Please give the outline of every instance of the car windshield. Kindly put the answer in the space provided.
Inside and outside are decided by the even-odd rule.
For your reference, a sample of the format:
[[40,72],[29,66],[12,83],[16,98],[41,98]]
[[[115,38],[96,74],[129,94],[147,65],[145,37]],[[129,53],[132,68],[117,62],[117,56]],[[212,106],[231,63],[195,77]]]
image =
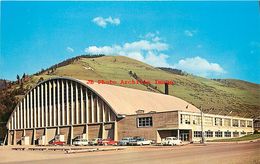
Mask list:
[[137,141],[144,141],[144,138],[137,138]]

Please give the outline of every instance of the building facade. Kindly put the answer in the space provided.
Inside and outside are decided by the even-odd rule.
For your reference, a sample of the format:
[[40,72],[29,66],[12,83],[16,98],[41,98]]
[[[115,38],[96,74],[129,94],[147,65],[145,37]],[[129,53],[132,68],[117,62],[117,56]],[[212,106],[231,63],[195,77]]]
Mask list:
[[118,141],[124,137],[135,136],[140,136],[160,142],[162,138],[170,136],[176,136],[182,140],[191,141],[196,141],[200,140],[202,128],[205,133],[206,139],[211,139],[229,137],[236,137],[251,133],[253,132],[252,123],[252,119],[206,114],[201,114],[199,109],[185,101],[175,97],[167,95],[127,88],[103,84],[90,84],[86,81],[69,78],[54,78],[39,83],[27,93],[17,105],[11,115],[7,123],[8,134],[6,138],[6,144],[12,145],[21,144],[25,144],[24,139],[28,139],[27,144],[47,144],[58,136],[62,135],[66,144],[72,144],[73,139],[80,136],[87,139],[100,138],[111,138]]

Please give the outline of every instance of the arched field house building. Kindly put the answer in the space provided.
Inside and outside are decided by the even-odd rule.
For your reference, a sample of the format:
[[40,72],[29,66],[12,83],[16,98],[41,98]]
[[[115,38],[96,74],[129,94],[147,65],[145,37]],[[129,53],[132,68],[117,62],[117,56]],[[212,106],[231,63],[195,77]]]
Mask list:
[[31,89],[17,105],[11,115],[7,123],[8,132],[5,142],[9,145],[24,144],[22,145],[35,144],[46,145],[56,137],[60,135],[67,144],[71,144],[76,137],[81,137],[86,139],[101,138],[110,138],[117,141],[125,137],[139,136],[153,140],[158,143],[165,137],[175,136],[185,141],[201,141],[202,127],[204,132],[206,140],[237,137],[253,133],[252,119],[208,114],[202,114],[199,109],[187,102],[179,98],[173,96],[139,90],[104,84],[89,84],[85,81],[69,78],[52,78],[41,82]]

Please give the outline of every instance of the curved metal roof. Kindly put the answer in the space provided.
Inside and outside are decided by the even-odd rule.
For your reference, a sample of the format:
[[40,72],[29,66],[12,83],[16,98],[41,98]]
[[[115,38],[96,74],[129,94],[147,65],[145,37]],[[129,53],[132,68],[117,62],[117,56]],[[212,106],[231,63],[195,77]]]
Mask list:
[[134,89],[128,88],[112,85],[93,83],[95,84],[88,84],[87,81],[79,80],[100,95],[113,109],[117,114],[123,114],[127,115],[136,114],[136,110],[144,110],[145,113],[152,111],[160,112],[171,111],[180,110],[178,111],[196,112],[196,113],[201,111],[193,105],[179,98],[173,96],[162,94]]

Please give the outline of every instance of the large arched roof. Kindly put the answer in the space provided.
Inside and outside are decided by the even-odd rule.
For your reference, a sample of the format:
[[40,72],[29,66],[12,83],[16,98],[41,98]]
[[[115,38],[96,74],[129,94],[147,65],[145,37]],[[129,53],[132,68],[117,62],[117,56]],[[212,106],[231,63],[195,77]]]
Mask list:
[[178,110],[182,111],[193,112],[200,112],[200,110],[193,105],[179,98],[173,96],[162,94],[134,89],[117,86],[104,84],[98,84],[96,83],[92,84],[88,84],[86,80],[79,80],[83,83],[100,95],[100,96],[104,98],[106,102],[110,105],[117,114],[127,114],[125,115],[136,114],[136,110],[144,110],[145,113],[152,111],[161,112]]

